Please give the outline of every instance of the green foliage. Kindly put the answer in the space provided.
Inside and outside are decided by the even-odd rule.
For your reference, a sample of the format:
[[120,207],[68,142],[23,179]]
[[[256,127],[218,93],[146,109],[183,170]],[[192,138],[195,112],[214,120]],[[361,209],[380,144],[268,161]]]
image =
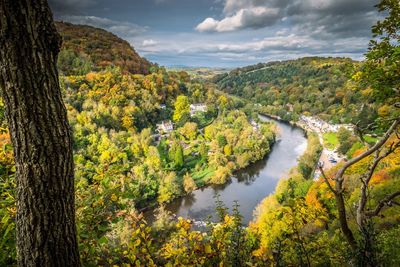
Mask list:
[[171,172],[163,178],[160,185],[159,191],[158,202],[162,203],[169,202],[181,194],[181,190],[175,173]]
[[170,158],[173,159],[174,166],[178,169],[181,169],[183,166],[184,162],[183,149],[180,143],[175,142],[172,146],[170,150]]
[[220,148],[222,148],[227,145],[227,141],[225,137],[226,136],[220,135],[217,136],[217,141]]
[[263,113],[276,115],[286,120],[296,120],[298,115],[307,112],[313,115],[318,115],[322,118],[336,122],[349,122],[356,117],[358,108],[355,102],[363,97],[360,91],[351,90],[351,85],[348,81],[354,70],[360,64],[345,58],[330,58],[310,57],[293,60],[278,62],[264,63],[233,70],[228,74],[219,75],[215,79],[220,88],[225,92],[239,96],[261,105],[258,109]]
[[370,41],[369,50],[366,56],[366,60],[360,73],[354,78],[358,81],[360,81],[363,86],[370,86],[373,90],[374,97],[378,100],[388,104],[392,104],[399,100],[399,83],[400,75],[398,71],[400,68],[400,38],[399,34],[400,22],[400,3],[396,0],[381,0],[377,7],[379,12],[381,12],[387,15],[383,20],[379,21],[372,27],[372,31],[374,39]]
[[308,141],[307,148],[305,152],[298,160],[298,170],[304,179],[309,179],[318,162],[322,149],[322,145],[320,144],[318,135],[314,133],[308,133]]
[[61,50],[58,56],[58,60],[57,65],[59,70],[69,73],[72,73],[78,75],[84,75],[90,72],[93,68],[93,63],[88,59],[83,58],[79,56],[73,51],[66,49],[62,49],[64,50]]
[[[361,87],[354,81],[360,81],[362,72],[350,79],[356,70],[360,69],[362,64],[346,58],[332,58],[308,57],[300,59],[278,62],[263,63],[233,70],[229,73],[218,75],[213,79],[222,91],[250,100],[250,103],[255,103],[254,108],[262,113],[275,115],[286,121],[296,121],[301,114],[313,115],[334,123],[353,123],[364,129],[373,130],[368,128],[377,118],[378,110],[385,104],[372,97],[373,91],[366,83]],[[389,68],[397,68],[394,62]],[[394,98],[393,93],[391,98],[389,102],[393,102]],[[355,103],[364,103],[361,107]],[[390,109],[391,113],[399,111]],[[359,90],[354,90],[359,86]]]
[[398,225],[390,229],[385,230],[378,236],[379,244],[379,249],[380,253],[378,256],[379,261],[382,266],[396,266],[400,265],[400,241],[398,237],[400,236],[400,226]]

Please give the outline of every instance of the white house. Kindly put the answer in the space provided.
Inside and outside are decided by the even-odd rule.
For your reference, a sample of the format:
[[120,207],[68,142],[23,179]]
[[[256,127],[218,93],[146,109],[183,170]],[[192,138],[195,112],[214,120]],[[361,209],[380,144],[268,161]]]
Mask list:
[[168,133],[172,131],[173,131],[174,127],[173,128],[173,124],[169,119],[168,121],[164,121],[160,124],[155,125],[157,126],[157,131],[160,133]]
[[191,104],[190,107],[190,115],[193,116],[197,113],[202,112],[206,112],[207,110],[207,106],[205,104],[201,103],[197,104]]

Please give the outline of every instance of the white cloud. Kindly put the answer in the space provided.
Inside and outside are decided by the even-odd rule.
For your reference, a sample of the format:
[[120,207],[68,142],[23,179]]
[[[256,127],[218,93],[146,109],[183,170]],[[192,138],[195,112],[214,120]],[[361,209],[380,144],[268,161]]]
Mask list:
[[[292,59],[304,56],[347,56],[356,59],[360,59],[367,47],[368,43],[368,37],[353,37],[334,40],[327,39],[325,40],[319,39],[318,36],[306,35],[288,30],[277,35],[271,34],[265,34],[263,38],[247,38],[237,39],[236,35],[230,34],[219,35],[215,34],[209,35],[201,35],[194,33],[183,33],[172,36],[168,34],[162,35],[158,34],[138,37],[130,41],[137,49],[140,54],[162,65],[171,65],[218,66],[241,66],[274,60]],[[157,44],[146,46],[142,44],[147,40],[146,44],[151,44],[150,40],[157,40]]]
[[208,18],[206,19],[196,27],[196,30],[203,32],[223,32],[232,31],[245,28],[259,28],[274,24],[280,15],[280,11],[278,8],[256,7],[245,9],[241,9],[231,16],[228,16],[221,20],[216,20],[212,18]]
[[258,29],[270,26],[280,22],[292,23],[301,28],[302,24],[307,24],[308,30],[314,27],[320,27],[323,22],[326,32],[337,32],[337,25],[346,23],[347,20],[356,21],[363,21],[362,25],[349,23],[341,29],[345,31],[351,29],[355,34],[360,33],[364,34],[366,29],[369,30],[374,18],[371,16],[366,16],[367,12],[375,11],[374,6],[379,0],[278,0],[224,0],[223,19],[217,19],[209,17],[196,26],[196,30],[200,32],[224,32],[235,31],[248,28]]
[[197,24],[196,30],[200,31],[201,32],[215,31],[215,30],[218,25],[218,21],[212,18],[206,18],[203,22],[198,25]]
[[143,47],[154,46],[158,44],[158,42],[153,40],[154,39],[147,39],[143,41],[142,45]]

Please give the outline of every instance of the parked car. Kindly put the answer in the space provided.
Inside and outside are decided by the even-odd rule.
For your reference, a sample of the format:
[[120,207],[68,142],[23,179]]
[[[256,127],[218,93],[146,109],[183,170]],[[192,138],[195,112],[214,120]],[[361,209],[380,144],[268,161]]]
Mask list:
[[329,158],[329,162],[333,163],[337,163],[337,160],[333,158]]

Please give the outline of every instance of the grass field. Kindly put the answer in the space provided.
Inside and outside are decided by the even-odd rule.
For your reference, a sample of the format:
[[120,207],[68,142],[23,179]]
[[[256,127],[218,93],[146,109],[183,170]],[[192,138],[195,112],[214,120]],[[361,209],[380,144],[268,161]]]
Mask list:
[[329,149],[332,150],[333,150],[338,146],[339,142],[337,136],[337,134],[333,132],[323,133],[324,146]]

